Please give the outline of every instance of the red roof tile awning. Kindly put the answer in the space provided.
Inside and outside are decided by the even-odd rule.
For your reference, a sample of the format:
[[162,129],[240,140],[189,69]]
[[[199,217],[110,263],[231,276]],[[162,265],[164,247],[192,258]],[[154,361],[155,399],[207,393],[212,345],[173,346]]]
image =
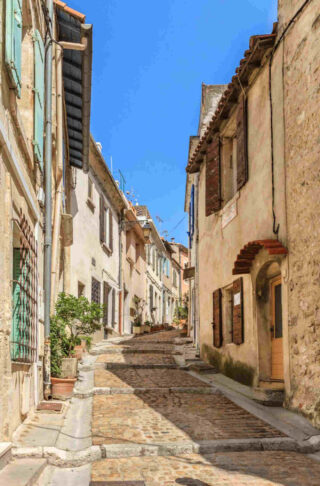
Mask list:
[[287,248],[283,246],[279,240],[273,239],[268,239],[264,240],[257,240],[250,242],[243,247],[238,255],[233,267],[232,275],[245,274],[249,274],[254,260],[256,256],[259,252],[263,248],[267,250],[270,255],[286,255],[288,252]]

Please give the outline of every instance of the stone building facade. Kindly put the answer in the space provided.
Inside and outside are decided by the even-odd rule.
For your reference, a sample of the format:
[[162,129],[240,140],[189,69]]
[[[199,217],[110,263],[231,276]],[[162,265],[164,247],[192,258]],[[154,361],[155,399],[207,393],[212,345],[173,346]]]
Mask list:
[[270,35],[253,36],[231,82],[227,87],[209,123],[191,151],[187,168],[186,210],[191,200],[191,188],[196,181],[197,187],[198,266],[193,280],[199,284],[198,305],[201,355],[230,377],[252,386],[260,400],[280,402],[307,415],[315,425],[319,425],[319,394],[316,380],[319,375],[318,316],[318,282],[319,265],[316,220],[319,209],[318,198],[319,188],[317,127],[319,123],[318,65],[319,49],[319,4],[312,0],[308,2],[279,2],[279,22]]
[[76,296],[84,296],[93,301],[104,305],[103,328],[94,335],[94,341],[98,341],[120,331],[122,281],[121,274],[121,220],[123,211],[125,207],[125,201],[104,160],[101,152],[91,136],[88,173],[76,170],[70,198],[73,223],[73,243],[70,248],[69,273],[69,287],[66,291]]
[[[0,265],[2,272],[0,289],[0,440],[9,440],[14,430],[43,397],[44,363],[44,283],[45,209],[45,163],[47,159],[44,148],[45,114],[45,100],[47,91],[52,99],[52,156],[51,179],[52,228],[51,275],[46,275],[51,282],[53,306],[58,291],[64,280],[64,265],[60,256],[69,237],[68,218],[62,195],[67,192],[68,169],[72,159],[70,142],[66,136],[65,116],[64,109],[67,105],[65,86],[63,82],[63,64],[69,55],[62,56],[63,47],[53,43],[52,72],[52,91],[45,81],[45,35],[48,29],[43,11],[39,2],[31,0],[27,2],[15,2],[7,0],[1,3],[0,12],[0,174]],[[63,2],[55,2],[51,34],[55,40],[59,40],[58,30],[59,16],[71,17],[79,32],[84,21],[83,15],[70,9]],[[87,26],[86,35],[89,47],[91,38],[91,26]],[[90,101],[90,89],[82,85],[83,91]],[[87,49],[83,49],[83,57],[90,63]],[[82,164],[82,151],[79,155]]]

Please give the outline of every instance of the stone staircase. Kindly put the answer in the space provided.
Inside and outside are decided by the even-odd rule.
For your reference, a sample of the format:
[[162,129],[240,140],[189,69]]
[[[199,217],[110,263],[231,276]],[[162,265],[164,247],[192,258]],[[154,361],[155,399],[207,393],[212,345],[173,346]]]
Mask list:
[[0,485],[7,486],[33,486],[44,470],[47,464],[46,459],[40,458],[29,458],[13,459],[11,451],[12,447],[12,443],[0,443]]

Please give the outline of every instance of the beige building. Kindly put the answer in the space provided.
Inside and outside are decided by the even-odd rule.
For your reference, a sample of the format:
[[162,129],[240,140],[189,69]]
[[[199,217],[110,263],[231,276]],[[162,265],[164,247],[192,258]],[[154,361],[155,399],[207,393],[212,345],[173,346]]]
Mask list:
[[68,293],[78,296],[85,295],[89,300],[105,305],[102,329],[94,335],[94,341],[98,341],[120,331],[121,325],[122,280],[121,275],[121,237],[120,239],[122,213],[125,207],[125,201],[103,158],[100,148],[91,136],[89,160],[89,169],[87,173],[76,169],[73,180],[70,197],[73,223],[73,243],[70,248],[69,283]]
[[[68,71],[64,69],[71,51],[62,56],[62,46],[52,44],[52,63],[49,48],[45,59],[45,35],[47,27],[39,1],[15,2],[7,0],[0,5],[0,85],[0,254],[0,266],[2,273],[0,294],[0,440],[9,440],[17,427],[43,397],[44,365],[44,330],[45,308],[50,311],[49,305],[45,307],[45,292],[44,281],[51,282],[53,304],[57,289],[63,285],[63,264],[59,256],[70,238],[68,227],[69,220],[63,201],[63,173],[67,182],[69,164],[73,164],[72,135],[68,130],[71,118],[67,96]],[[65,4],[58,2],[53,14],[53,26],[51,34],[58,41],[57,25],[64,15],[66,30],[72,17],[74,30],[79,32],[79,44],[86,36],[86,46],[80,60],[80,69],[85,61],[90,68],[91,25],[82,30],[85,16],[69,9]],[[80,137],[82,149],[77,152],[79,165],[84,164],[86,143],[82,138],[86,132],[84,125],[90,116],[90,70],[81,87],[87,101],[86,109],[80,108],[82,121]],[[45,188],[44,181],[47,176],[47,199],[51,208],[52,235],[45,241]],[[48,156],[44,149],[45,117],[50,128],[49,115],[52,119],[52,131],[47,132],[48,152],[52,150],[52,165],[47,164]],[[44,272],[44,248],[47,248],[53,262],[45,280]],[[45,111],[46,92],[52,101],[52,110]],[[49,61],[52,69],[52,88],[45,76],[48,72]],[[50,289],[47,288],[47,301],[50,306]],[[82,103],[81,95],[76,101]],[[66,152],[64,157],[63,146]]]
[[130,202],[126,200],[126,208],[124,211],[124,219],[122,225],[122,245],[123,249],[122,256],[123,282],[123,328],[121,328],[121,334],[131,334],[133,325],[135,304],[134,304],[135,296],[143,303],[142,318],[144,323],[147,302],[146,301],[146,254],[145,245],[149,240],[146,238],[135,208]]
[[192,185],[196,186],[196,223],[198,243],[197,256],[192,257],[195,269],[195,289],[199,286],[198,299],[194,305],[199,310],[200,354],[230,377],[252,386],[260,399],[280,402],[305,414],[316,426],[320,424],[318,378],[319,374],[318,304],[317,265],[318,257],[317,230],[314,224],[319,212],[319,180],[316,175],[319,152],[315,136],[319,122],[319,96],[315,95],[319,83],[318,64],[319,23],[320,5],[317,1],[300,2],[279,2],[279,22],[272,34],[252,37],[247,50],[208,124],[191,151],[189,159],[186,204],[190,203]]

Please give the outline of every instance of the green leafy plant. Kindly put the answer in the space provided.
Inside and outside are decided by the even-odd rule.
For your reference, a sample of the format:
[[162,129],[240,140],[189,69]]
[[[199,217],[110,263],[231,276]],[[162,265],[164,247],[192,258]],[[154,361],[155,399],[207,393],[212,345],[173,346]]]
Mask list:
[[94,302],[90,303],[87,298],[82,296],[78,298],[70,294],[60,293],[55,308],[55,314],[51,319],[51,328],[50,332],[51,346],[51,368],[52,376],[59,376],[61,373],[61,362],[64,357],[72,356],[74,351],[75,346],[81,344],[81,336],[88,337],[101,328],[101,319],[103,315],[104,307]]
[[144,325],[151,327],[152,327],[152,322],[148,320],[147,319],[144,323]]
[[92,336],[84,335],[79,335],[80,340],[80,344],[82,339],[83,340],[86,342],[86,347],[88,351],[89,351],[92,345],[92,338],[93,340]]
[[143,315],[143,311],[145,306],[145,302],[143,299],[136,296],[135,295],[133,299],[134,311],[134,326],[139,327],[142,325]]

